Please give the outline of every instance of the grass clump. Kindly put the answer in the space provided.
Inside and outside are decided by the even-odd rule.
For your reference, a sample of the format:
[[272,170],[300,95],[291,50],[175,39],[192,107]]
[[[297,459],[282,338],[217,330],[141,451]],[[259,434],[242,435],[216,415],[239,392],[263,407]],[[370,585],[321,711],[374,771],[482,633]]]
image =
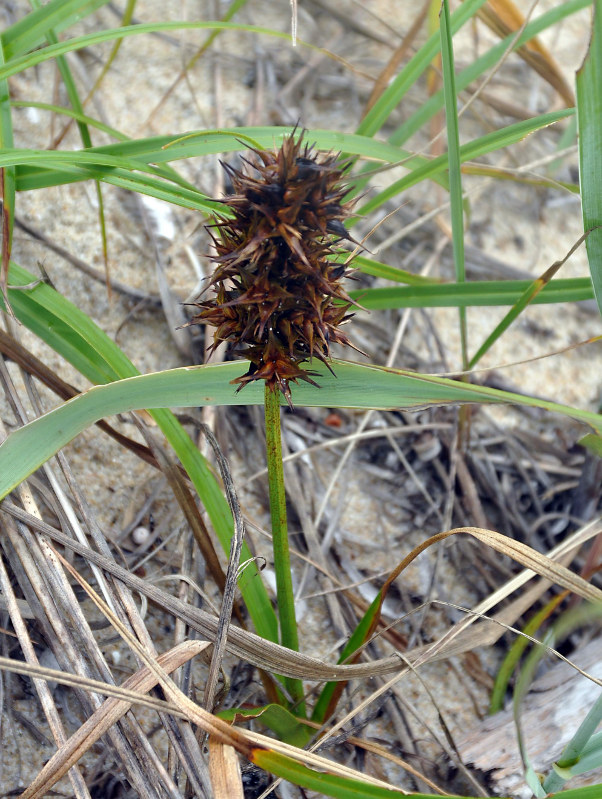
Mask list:
[[[440,792],[447,766],[426,767],[432,748],[459,764],[447,694],[435,684],[452,678],[437,665],[497,643],[506,629],[544,648],[597,623],[597,549],[584,547],[598,532],[601,417],[588,398],[585,375],[574,400],[533,389],[534,363],[510,382],[471,369],[494,365],[508,340],[513,361],[529,360],[531,339],[558,336],[575,300],[599,301],[599,112],[602,13],[594,17],[592,42],[577,82],[577,115],[560,57],[536,38],[583,13],[588,3],[573,0],[526,19],[508,1],[492,9],[475,0],[403,21],[339,12],[323,3],[306,41],[303,17],[293,51],[286,16],[257,19],[257,8],[235,0],[220,20],[178,21],[138,0],[116,12],[101,0],[55,0],[18,9],[0,34],[0,176],[3,192],[2,294],[5,314],[0,346],[9,365],[0,369],[7,402],[0,458],[2,538],[0,589],[11,622],[1,668],[32,677],[56,750],[21,796],[44,796],[58,784],[78,796],[210,796],[223,779],[231,796],[263,790],[273,775],[320,795],[382,797],[398,794],[400,781],[416,796]],[[492,195],[537,200],[552,195],[575,215],[577,186],[569,168],[578,128],[584,227],[540,271],[518,273],[490,257],[486,279],[475,280],[475,218]],[[597,701],[540,782],[518,725],[524,780],[537,798],[600,763]],[[89,487],[97,423],[115,440],[111,490],[98,467],[98,497]],[[440,732],[414,721],[399,683],[419,676]],[[250,491],[240,504],[233,484],[254,480],[266,462],[270,497],[257,496],[270,521],[253,518]],[[156,68],[168,90],[143,101],[145,119],[130,116],[128,104]],[[412,563],[446,541],[456,571],[449,590],[447,561],[433,556],[426,589]],[[515,71],[545,99],[532,114],[519,87],[510,99],[497,93]],[[559,278],[582,235],[586,238],[591,272]],[[63,719],[47,680],[69,685],[78,700],[76,713]],[[76,255],[54,237],[84,220],[86,248]],[[357,536],[352,530],[357,495],[380,510]],[[516,707],[522,709],[537,655],[529,655],[516,684]],[[177,75],[166,65],[187,36],[197,49]],[[488,788],[466,769],[451,790],[485,796]],[[214,272],[200,275],[202,295],[185,285],[212,246]],[[87,275],[68,283],[47,253],[63,257]],[[595,353],[597,332],[554,346]],[[145,705],[161,725],[156,741],[131,706]],[[367,249],[353,260],[355,287],[348,283],[353,225]],[[546,593],[551,581],[584,607],[576,623],[563,596]],[[510,404],[527,430],[495,429]],[[340,360],[351,340],[368,353],[360,364]],[[85,430],[90,449],[84,458],[65,446]],[[457,309],[442,333],[430,308]],[[227,110],[242,97],[256,104],[246,119]],[[36,95],[36,75],[46,89],[56,80],[56,102]],[[475,52],[462,38],[471,25],[485,43]],[[511,685],[506,663],[496,701]],[[246,765],[242,777],[229,753],[233,747]],[[36,113],[49,122],[22,134]],[[250,530],[267,527],[272,549]],[[116,659],[107,658],[106,645],[119,636]],[[312,752],[335,742],[334,759]],[[572,569],[561,563],[572,550],[580,551]],[[34,345],[27,329],[63,360]],[[39,259],[57,285],[37,276]],[[138,610],[138,595],[150,600],[148,616]],[[568,440],[542,442],[552,428]],[[358,759],[343,767],[347,742]],[[234,405],[226,421],[211,409]],[[155,623],[170,628],[165,638],[152,634]],[[350,337],[339,330],[355,311]],[[488,220],[499,240],[503,219]],[[462,606],[461,618],[450,620],[450,605]],[[264,405],[264,423],[254,415],[254,405]],[[469,683],[480,705],[485,690]],[[526,587],[536,573],[549,582]],[[253,67],[245,89],[241,67]],[[102,734],[102,758],[91,749]],[[209,770],[202,740],[209,733]],[[239,354],[250,364],[240,375]]]

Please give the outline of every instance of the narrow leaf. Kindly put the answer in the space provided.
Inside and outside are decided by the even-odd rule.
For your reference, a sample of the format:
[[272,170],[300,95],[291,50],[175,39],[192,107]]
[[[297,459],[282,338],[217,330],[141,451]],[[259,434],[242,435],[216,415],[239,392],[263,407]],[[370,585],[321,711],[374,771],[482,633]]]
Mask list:
[[595,0],[593,30],[588,53],[584,62],[577,74],[577,96],[581,191],[584,231],[588,235],[586,244],[594,292],[602,314],[602,119],[602,0]]
[[[397,107],[409,89],[413,87],[418,79],[427,68],[439,50],[440,46],[439,34],[434,33],[391,83],[368,112],[358,127],[356,132],[363,135],[372,136],[381,129],[393,110]],[[465,0],[451,17],[451,30],[453,34],[472,18],[477,9],[483,4],[486,0]]]
[[[80,100],[75,81],[65,57],[60,55],[56,60],[58,69],[62,78],[70,102],[73,108],[79,115],[83,114],[83,106]],[[103,257],[105,267],[107,291],[110,295],[110,288],[108,254],[108,246],[103,198],[100,183],[97,179],[95,186],[98,203],[98,211]],[[92,144],[89,128],[84,121],[78,120],[77,123],[80,136],[84,148],[90,148]],[[59,41],[54,29],[49,29],[46,33],[46,39],[49,44],[55,44]],[[40,0],[31,0],[34,9],[41,9]]]
[[[143,408],[151,409],[181,406],[263,404],[262,386],[251,385],[238,392],[230,382],[241,373],[241,364],[236,362],[196,367],[187,367],[129,378],[93,388],[12,433],[0,447],[0,499],[83,430],[106,416]],[[311,364],[321,389],[305,384],[294,387],[292,394],[294,406],[405,409],[417,409],[430,405],[478,402],[507,403],[543,408],[561,413],[591,426],[596,431],[602,434],[602,415],[530,397],[427,375],[333,360],[335,376],[322,364]]]
[[287,709],[281,705],[272,704],[254,708],[231,708],[221,711],[217,715],[225,720],[235,723],[245,720],[259,719],[261,723],[274,732],[280,740],[295,746],[304,747],[315,732],[314,728],[301,721]]
[[[7,310],[11,310],[7,297],[7,290],[9,269],[15,213],[15,201],[16,183],[14,166],[8,166],[0,169],[0,195],[2,200],[1,221],[1,229],[0,234],[2,238],[0,273],[0,288]],[[13,147],[13,128],[8,81],[0,78],[0,150]],[[5,62],[4,42],[0,36],[0,65]]]
[[[462,163],[479,157],[490,152],[504,148],[521,140],[535,131],[548,126],[574,113],[574,109],[565,109],[560,111],[552,112],[527,120],[513,124],[485,135],[465,144],[460,147],[460,159]],[[426,179],[433,179],[448,168],[448,159],[446,153],[412,170],[405,176],[392,184],[368,201],[357,210],[361,214],[368,214],[403,191]]]
[[49,0],[51,1],[33,11],[5,30],[2,34],[6,57],[12,59],[16,56],[24,54],[40,46],[44,41],[48,32],[52,30],[62,31],[90,14],[98,8],[106,4],[110,0]]
[[[224,22],[191,22],[171,21],[173,22],[144,23],[113,29],[105,29],[39,49],[34,52],[29,52],[24,55],[16,55],[15,49],[23,52],[31,47],[32,36],[22,37],[18,44],[17,48],[13,48],[13,40],[10,35],[5,35],[8,54],[12,57],[0,70],[0,80],[63,54],[110,41],[114,41],[135,35],[159,33],[182,30],[240,30],[249,33],[263,34],[290,41],[290,35],[264,27]],[[59,31],[61,26],[56,23],[49,25],[46,18],[41,28],[43,37],[49,27]],[[97,0],[100,6],[108,0]],[[28,46],[23,47],[23,38]],[[56,0],[57,6],[61,0]]]
[[[560,22],[567,17],[591,5],[591,0],[568,0],[545,12],[530,21],[517,39],[514,34],[507,37],[487,51],[459,73],[456,80],[457,90],[462,91],[468,88],[471,84],[480,79],[490,70],[494,69],[511,45],[514,50],[527,42],[539,33]],[[427,100],[406,120],[400,125],[388,139],[389,143],[400,145],[404,144],[410,137],[424,126],[443,106],[443,91],[441,90]]]
[[[448,0],[443,0],[440,13],[440,28],[447,135],[448,150],[447,154],[452,231],[452,243],[456,282],[465,283],[465,266],[464,233],[461,164],[457,105],[458,101],[455,83],[455,71],[452,36]],[[463,370],[468,366],[466,315],[465,309],[460,307],[459,312],[461,351]]]
[[[403,287],[388,287],[351,291],[350,295],[368,310],[380,310],[392,308],[417,307],[498,306],[515,305],[533,285],[531,281],[506,280],[508,281],[476,281],[463,284],[453,283],[436,283]],[[571,279],[554,279],[544,286],[540,292],[535,294],[532,299],[532,304],[561,303],[590,300],[594,297],[590,278],[573,278]]]

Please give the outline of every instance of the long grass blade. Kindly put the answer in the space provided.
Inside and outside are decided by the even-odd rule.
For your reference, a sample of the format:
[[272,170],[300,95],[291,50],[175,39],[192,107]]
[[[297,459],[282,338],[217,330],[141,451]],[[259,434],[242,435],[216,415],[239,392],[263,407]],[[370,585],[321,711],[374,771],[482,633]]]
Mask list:
[[[70,52],[110,41],[120,40],[130,36],[184,30],[235,30],[271,36],[290,41],[290,35],[266,27],[225,22],[194,22],[172,21],[173,22],[144,23],[113,29],[105,29],[42,48],[31,53],[18,55],[27,49],[20,45],[15,50],[9,29],[6,33],[7,49],[7,60],[10,56],[10,61],[0,68],[0,78],[5,78],[56,57]],[[48,20],[44,20],[42,37],[49,27],[59,31],[60,25],[47,25]],[[108,0],[97,0],[100,6]],[[299,39],[299,43],[313,48],[311,44],[302,43]]]
[[[114,138],[119,142],[131,142],[132,140],[120,131],[106,124],[99,120],[69,108],[53,104],[40,102],[11,100],[11,107],[16,108],[35,108],[59,115],[65,116],[85,125],[89,128],[94,128],[105,133]],[[154,173],[174,182],[192,191],[197,191],[196,187],[180,176],[178,172],[167,164],[154,168]],[[23,175],[21,174],[21,181],[19,187],[22,191],[23,181]],[[46,177],[53,171],[47,169],[44,173]],[[94,147],[89,149],[94,152]],[[32,185],[27,188],[34,188]]]
[[[2,199],[1,222],[1,233],[2,239],[0,273],[0,288],[6,307],[10,311],[7,294],[7,290],[15,213],[16,186],[15,167],[10,165],[0,169],[0,194]],[[0,150],[13,147],[13,128],[8,81],[0,78]],[[3,40],[0,36],[0,64],[4,63],[5,57]]]
[[[350,636],[341,653],[337,663],[346,663],[355,662],[354,653],[361,653],[361,648],[369,639],[378,622],[386,591],[381,589]],[[321,724],[328,720],[334,711],[343,692],[346,683],[340,682],[328,682],[321,691],[312,713],[312,721]]]
[[413,286],[429,286],[441,283],[437,278],[432,278],[406,271],[406,270],[376,261],[366,257],[357,255],[353,259],[353,264],[354,268],[366,274],[395,282]]
[[[93,85],[87,94],[82,104],[81,111],[83,115],[83,109],[97,91],[112,66],[123,43],[123,39],[118,39],[114,44],[100,72],[96,78]],[[121,25],[126,26],[131,23],[137,0],[127,0],[126,6],[123,12]],[[67,122],[59,136],[55,138],[53,145],[57,149],[70,128],[71,122]],[[79,125],[81,120],[77,120]]]
[[[510,35],[494,46],[457,74],[456,79],[456,87],[458,92],[463,91],[486,72],[495,67],[510,45],[515,49],[521,46],[538,34],[591,4],[591,0],[568,0],[543,13],[528,23],[524,30],[517,39]],[[401,145],[420,129],[443,107],[444,101],[443,89],[428,99],[406,120],[400,125],[388,139],[391,144]]]
[[[565,109],[557,112],[551,112],[532,119],[519,122],[485,135],[465,144],[460,147],[459,155],[461,163],[477,158],[490,152],[498,150],[520,141],[537,130],[541,129],[573,114],[574,109]],[[358,209],[358,213],[367,214],[382,206],[385,202],[427,178],[432,179],[447,169],[448,161],[446,153],[414,169],[407,175],[392,184],[369,200]]]
[[[79,115],[83,115],[83,106],[80,100],[75,81],[68,64],[65,56],[58,56],[56,61],[59,72],[61,76],[70,102],[73,108]],[[98,204],[98,215],[106,277],[107,289],[110,293],[108,252],[108,244],[104,204],[100,182],[96,179],[95,187]],[[90,148],[93,144],[88,126],[84,121],[78,120],[77,123],[80,136],[84,148]],[[49,29],[46,33],[46,40],[50,45],[58,43],[58,38],[54,29]],[[43,7],[38,0],[31,0],[33,7],[37,10]]]
[[553,278],[558,271],[582,243],[585,237],[584,235],[574,244],[565,257],[551,265],[545,272],[530,285],[479,348],[468,364],[469,368],[473,368],[480,359],[511,325]]
[[30,100],[18,100],[12,99],[10,105],[14,108],[33,108],[68,117],[86,125],[97,129],[120,141],[127,141],[128,137],[117,130],[99,120],[70,108],[50,103],[38,102]]
[[[264,149],[279,146],[284,138],[292,133],[295,128],[287,127],[236,127],[224,130],[201,130],[185,136],[160,136],[126,141],[118,132],[110,132],[121,139],[121,143],[92,148],[80,157],[77,163],[104,164],[109,165],[114,162],[106,161],[105,157],[123,158],[122,165],[130,164],[130,168],[140,168],[141,164],[160,164],[192,157],[237,152],[248,149],[250,141]],[[407,153],[385,142],[378,142],[367,137],[318,129],[307,129],[304,137],[321,150],[332,151],[342,150],[379,163],[397,164],[402,157],[409,168],[429,164],[428,159]],[[37,165],[44,160],[42,155],[48,155],[48,162],[44,163],[45,168],[51,170],[56,162],[56,168],[60,168],[68,155],[67,151],[42,151],[21,149],[2,153],[2,163]],[[524,130],[523,136],[532,131]],[[549,122],[557,121],[555,116]]]
[[278,739],[299,747],[304,747],[315,732],[315,728],[300,720],[282,705],[270,704],[249,708],[232,707],[218,712],[219,717],[232,723],[260,718],[262,724],[276,733]]
[[[368,310],[382,310],[392,308],[415,307],[446,307],[493,306],[516,305],[524,295],[532,290],[533,282],[526,280],[508,280],[506,281],[474,281],[463,284],[453,283],[432,283],[428,285],[418,285],[387,287],[351,291],[350,295]],[[594,297],[591,280],[587,278],[555,279],[544,285],[540,292],[534,294],[531,299],[532,304],[563,303],[590,300]]]
[[[183,205],[190,202],[193,209],[219,211],[219,204],[182,187],[174,188],[155,178],[132,169],[162,175],[154,165],[189,157],[243,150],[248,146],[242,137],[250,136],[263,147],[271,147],[292,129],[288,128],[237,128],[229,131],[200,131],[197,137],[156,137],[152,139],[126,142],[77,152],[21,150],[9,150],[0,154],[0,166],[17,166],[17,190],[28,190],[88,179],[96,179]],[[550,113],[511,125],[462,145],[459,159],[464,162],[520,141],[528,135],[572,114],[573,109]],[[400,151],[390,145],[363,137],[329,131],[309,130],[306,137],[323,150],[338,150],[395,164],[399,161]],[[382,191],[360,208],[360,213],[367,214],[402,191],[426,179],[440,180],[447,169],[447,155],[431,160],[415,157],[404,163],[412,172]]]
[[49,0],[51,1],[33,11],[5,30],[2,35],[7,59],[12,59],[30,51],[42,45],[49,31],[61,32],[90,14],[95,10],[106,4],[110,0]]
[[[455,71],[451,27],[448,0],[443,0],[440,13],[440,27],[442,66],[445,102],[448,150],[447,152],[452,231],[452,242],[455,274],[457,283],[464,283],[466,278],[465,265],[463,207],[460,147],[457,105],[458,101],[455,83]],[[468,364],[466,314],[465,308],[460,305],[459,312],[460,334],[462,366],[465,370]]]
[[563,592],[545,604],[527,623],[522,630],[525,635],[518,636],[509,649],[497,673],[490,699],[489,712],[492,715],[502,710],[510,679],[524,652],[530,643],[530,638],[535,637],[538,630],[565,598],[567,592]]
[[[187,367],[134,377],[94,387],[12,433],[0,448],[0,499],[79,433],[104,417],[142,408],[152,409],[156,408],[253,404],[263,404],[263,387],[251,385],[238,394],[230,382],[241,373],[241,364],[236,362],[196,367]],[[397,409],[415,410],[431,405],[472,403],[517,404],[557,412],[582,422],[598,433],[602,433],[602,415],[526,396],[427,375],[333,360],[336,377],[323,365],[312,364],[320,389],[307,385],[295,386],[291,395],[295,406]]]
[[594,4],[594,14],[593,29],[589,50],[583,65],[577,75],[577,96],[581,187],[584,230],[589,233],[586,243],[591,275],[597,302],[602,314],[602,124],[602,0],[597,0]]

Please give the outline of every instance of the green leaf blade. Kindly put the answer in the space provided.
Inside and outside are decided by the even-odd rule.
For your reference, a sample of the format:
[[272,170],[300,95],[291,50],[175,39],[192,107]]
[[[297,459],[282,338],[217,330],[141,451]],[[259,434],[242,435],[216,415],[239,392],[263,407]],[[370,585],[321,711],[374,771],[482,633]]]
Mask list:
[[[532,286],[532,282],[527,280],[509,280],[505,281],[476,281],[464,283],[437,283],[433,282],[429,285],[415,285],[374,288],[349,292],[350,296],[368,310],[383,310],[392,308],[415,307],[446,307],[495,306],[516,305]],[[571,278],[569,279],[554,279],[532,298],[532,304],[563,303],[592,300],[594,295],[590,278]]]
[[589,51],[583,65],[577,75],[577,94],[581,190],[584,231],[589,234],[586,241],[586,246],[595,296],[602,314],[602,123],[602,2],[597,0],[594,4],[594,19],[592,36]]
[[[440,13],[440,32],[448,149],[447,155],[452,229],[452,243],[456,281],[461,283],[465,281],[464,222],[460,146],[459,141],[459,128],[457,107],[458,103],[455,80],[455,70],[451,27],[448,0],[443,0]],[[464,307],[459,307],[459,317],[461,348],[463,369],[466,369],[468,364],[466,315]]]
[[29,52],[38,47],[43,43],[49,31],[63,31],[105,4],[110,0],[49,0],[51,1],[33,11],[5,30],[2,34],[2,40],[7,59],[11,59]]
[[[82,431],[103,417],[138,409],[227,405],[263,404],[263,385],[252,384],[239,393],[231,383],[245,368],[236,362],[174,369],[130,378],[92,388],[11,434],[0,448],[0,499],[4,496],[50,457]],[[480,402],[524,405],[559,412],[588,424],[594,431],[602,432],[602,415],[534,398],[434,376],[342,361],[333,361],[334,376],[323,364],[312,364],[320,389],[305,383],[295,386],[292,393],[293,403],[298,406],[418,410],[431,405],[458,404]]]

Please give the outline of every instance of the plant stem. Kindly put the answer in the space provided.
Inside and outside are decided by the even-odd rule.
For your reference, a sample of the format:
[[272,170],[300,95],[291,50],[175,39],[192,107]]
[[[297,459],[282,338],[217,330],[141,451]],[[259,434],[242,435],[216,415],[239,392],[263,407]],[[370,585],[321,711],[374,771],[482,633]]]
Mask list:
[[[281,645],[298,652],[298,633],[296,621],[287,527],[286,504],[282,455],[279,391],[270,389],[266,383],[264,404],[265,412],[266,442],[270,511],[271,516],[274,565],[276,579],[277,609],[280,623]],[[297,709],[304,713],[303,692],[302,681],[286,677],[286,684],[294,702],[298,705]]]
[[[440,28],[445,109],[447,129],[449,180],[451,212],[453,256],[457,283],[464,282],[466,278],[464,238],[463,200],[457,104],[458,100],[457,96],[452,35],[448,0],[443,0],[440,13]],[[459,311],[462,364],[463,371],[468,369],[466,309],[460,306]]]

